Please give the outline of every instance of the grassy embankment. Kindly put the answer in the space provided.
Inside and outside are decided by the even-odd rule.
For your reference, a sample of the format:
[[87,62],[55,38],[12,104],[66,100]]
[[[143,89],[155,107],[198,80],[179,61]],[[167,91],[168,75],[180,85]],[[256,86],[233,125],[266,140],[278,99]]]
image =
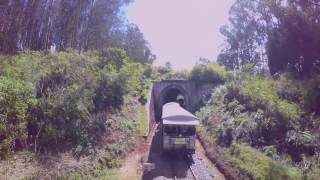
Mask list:
[[240,177],[242,179],[316,179],[320,177],[319,134],[320,125],[319,111],[320,93],[318,85],[320,78],[316,77],[310,79],[300,80],[294,79],[287,74],[279,75],[275,77],[271,77],[267,75],[260,75],[255,73],[249,69],[243,69],[242,71],[221,73],[213,70],[216,76],[223,85],[217,88],[214,92],[211,97],[200,110],[197,115],[201,120],[201,126],[199,129],[199,136],[207,151],[209,157],[213,160],[228,179],[236,179]]
[[138,100],[145,100],[144,92],[147,85],[142,79],[146,79],[143,74],[145,70],[144,65],[130,60],[122,49],[111,48],[100,52],[87,52],[81,55],[73,51],[50,54],[43,52],[27,52],[12,56],[0,56],[0,151],[1,165],[0,176],[12,178],[31,178],[48,177],[62,179],[77,178],[116,178],[116,173],[126,155],[133,150],[135,143],[134,137],[144,133],[146,124],[144,116],[143,106]]

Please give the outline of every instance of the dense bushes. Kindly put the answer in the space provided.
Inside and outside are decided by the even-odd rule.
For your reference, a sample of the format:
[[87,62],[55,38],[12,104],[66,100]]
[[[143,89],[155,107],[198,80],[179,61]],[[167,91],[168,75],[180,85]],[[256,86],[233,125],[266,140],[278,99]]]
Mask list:
[[[226,100],[230,101],[234,98],[238,100],[246,106],[247,110],[252,111],[256,111],[259,109],[265,109],[265,116],[275,119],[280,122],[281,121],[287,121],[288,128],[294,128],[297,124],[301,116],[300,108],[296,103],[290,102],[288,100],[280,98],[277,92],[274,82],[268,78],[263,78],[258,77],[254,78],[247,78],[241,85],[243,86],[236,85],[237,81],[228,85],[228,89],[230,89],[231,94],[226,95],[229,99]],[[237,94],[234,93],[236,90]]]
[[[40,52],[28,52],[9,57],[0,57],[0,73],[1,77],[0,82],[0,112],[1,116],[0,129],[0,141],[1,143],[0,152],[5,153],[16,144],[22,144],[31,148],[36,152],[40,151],[57,149],[62,147],[77,147],[83,149],[94,146],[105,131],[105,123],[107,116],[118,111],[121,107],[125,96],[130,95],[138,98],[143,95],[144,85],[140,81],[143,77],[144,68],[141,64],[131,61],[127,56],[125,51],[120,49],[111,48],[98,52],[90,52],[80,55],[72,51],[53,54],[47,54]],[[102,118],[98,115],[103,113],[106,117]]]
[[224,69],[224,68],[215,64],[208,64],[206,65],[198,65],[194,66],[191,72],[190,79],[197,82],[198,83],[220,83],[225,82],[225,81],[227,77],[227,73]]
[[22,147],[26,145],[26,140],[27,136],[26,129],[26,118],[28,115],[28,110],[36,105],[36,101],[33,96],[31,88],[25,84],[18,80],[0,76],[0,158],[11,151],[18,147],[16,146]]
[[[316,102],[318,87],[314,82],[318,82],[318,77],[307,80],[294,80],[287,74],[283,74],[272,77],[257,75],[251,75],[246,72],[235,72],[233,77],[228,80],[225,84],[216,89],[211,98],[201,110],[197,114],[202,122],[202,130],[216,142],[221,147],[228,149],[234,147],[234,144],[245,143],[259,150],[263,153],[271,157],[276,161],[287,166],[295,166],[303,172],[305,177],[313,177],[313,174],[319,173],[319,153],[320,147],[319,134],[320,130],[319,121],[320,117],[316,107],[320,101]],[[250,161],[240,155],[238,161],[238,167],[242,163]],[[248,172],[254,175],[254,170],[249,168]],[[309,94],[313,94],[313,100]],[[309,166],[305,166],[305,164],[313,164]]]
[[258,151],[244,144],[234,144],[230,149],[230,150],[226,152],[227,161],[229,162],[234,166],[239,168],[242,174],[244,174],[253,179],[265,180],[270,179],[283,179],[298,180],[302,179],[302,172],[295,168],[290,168],[282,167],[274,162],[268,157],[262,154]]

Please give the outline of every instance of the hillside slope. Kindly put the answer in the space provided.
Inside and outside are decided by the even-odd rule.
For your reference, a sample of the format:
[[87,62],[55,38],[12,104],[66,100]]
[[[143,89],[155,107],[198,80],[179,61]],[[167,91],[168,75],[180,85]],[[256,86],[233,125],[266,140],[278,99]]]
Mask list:
[[239,71],[229,75],[226,83],[220,87],[216,88],[210,99],[206,101],[205,106],[200,109],[197,115],[201,120],[201,124],[199,136],[206,148],[208,155],[217,164],[221,171],[226,173],[226,177],[233,179],[240,176],[244,179],[316,179],[320,177],[320,139],[319,92],[319,77],[303,80],[296,80],[292,78],[287,74],[283,74],[272,78],[268,76],[260,75],[255,75],[248,71]]

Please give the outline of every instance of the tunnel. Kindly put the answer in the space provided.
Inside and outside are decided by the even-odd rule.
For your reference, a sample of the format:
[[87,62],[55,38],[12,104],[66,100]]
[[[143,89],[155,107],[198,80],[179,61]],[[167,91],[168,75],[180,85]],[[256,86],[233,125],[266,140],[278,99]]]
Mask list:
[[176,102],[180,104],[180,106],[185,107],[185,98],[181,91],[179,89],[173,88],[169,90],[163,95],[163,102],[162,106],[163,105],[170,102]]
[[176,102],[180,104],[180,106],[188,110],[189,110],[189,99],[187,93],[182,87],[176,86],[169,86],[162,91],[159,98],[158,105],[156,112],[156,120],[158,123],[161,119],[162,113],[162,106],[167,103],[172,102]]

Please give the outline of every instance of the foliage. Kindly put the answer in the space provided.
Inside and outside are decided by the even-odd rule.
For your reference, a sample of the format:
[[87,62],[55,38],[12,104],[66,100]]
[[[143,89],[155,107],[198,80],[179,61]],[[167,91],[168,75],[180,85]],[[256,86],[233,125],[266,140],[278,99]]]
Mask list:
[[221,28],[221,32],[225,37],[225,43],[223,48],[218,57],[218,63],[225,66],[228,69],[239,69],[244,65],[253,63],[256,69],[263,70],[268,66],[271,74],[281,73],[289,70],[297,78],[312,77],[314,73],[319,74],[319,53],[318,49],[319,45],[319,19],[315,12],[319,12],[319,3],[313,0],[308,0],[302,1],[296,0],[292,1],[280,0],[236,0],[229,12],[229,23]]
[[263,57],[263,42],[265,34],[264,33],[260,23],[261,19],[259,12],[259,1],[243,0],[237,0],[230,9],[229,14],[229,21],[228,25],[222,26],[220,30],[221,34],[225,36],[226,40],[222,50],[218,56],[217,62],[221,65],[225,66],[227,70],[231,70],[240,69],[242,65],[250,64],[254,64],[255,68],[261,68],[264,66]]
[[228,161],[233,165],[239,168],[242,174],[245,174],[254,179],[262,179],[260,180],[269,179],[302,179],[302,172],[295,168],[288,168],[279,166],[268,157],[262,154],[258,151],[244,144],[234,144],[226,154]]
[[[138,98],[143,95],[146,84],[139,81],[143,78],[144,66],[129,59],[124,50],[114,48],[110,48],[99,52],[93,51],[80,55],[73,51],[50,54],[39,52],[28,52],[9,57],[4,56],[0,57],[2,61],[0,66],[1,84],[0,90],[1,94],[1,114],[5,117],[3,123],[1,123],[1,143],[5,143],[14,149],[14,142],[31,148],[36,152],[48,150],[48,148],[52,149],[53,144],[57,149],[64,144],[66,147],[74,147],[74,153],[77,158],[83,154],[92,153],[94,148],[98,143],[102,135],[109,131],[105,124],[109,115],[115,113],[122,108],[124,101],[124,96],[129,95]],[[6,123],[8,119],[10,116],[12,124]],[[8,130],[16,132],[10,134]]]
[[17,148],[26,146],[25,142],[27,137],[26,128],[26,121],[28,114],[29,109],[36,105],[36,100],[33,95],[31,88],[22,82],[18,80],[0,76],[0,158],[2,158],[7,154]]
[[249,98],[250,102],[250,103],[254,108],[254,106],[259,107],[265,107],[274,105],[274,104],[278,99],[278,97],[274,87],[273,84],[272,80],[268,79],[257,78],[247,81],[243,90],[243,94],[244,96]]
[[192,68],[190,75],[190,80],[196,81],[198,83],[221,83],[225,82],[227,74],[223,67],[221,67],[215,64],[211,64],[211,63],[207,65],[197,65]]
[[[60,175],[55,175],[51,176],[52,179],[63,180],[73,179],[77,180],[86,179],[92,180],[90,179],[97,179],[97,178],[105,180],[115,180],[119,179],[119,173],[117,169],[110,169],[102,167],[98,165],[95,165],[91,173],[89,170],[84,169],[80,170],[76,170]],[[31,177],[27,178],[25,179],[31,179],[29,178]]]
[[316,137],[308,131],[298,131],[290,130],[292,131],[288,131],[286,135],[286,143],[290,144],[295,147],[296,147],[293,153],[297,154],[310,151],[310,149],[314,149],[317,145]]
[[236,100],[234,100],[230,102],[227,104],[227,110],[229,111],[234,115],[240,112],[238,112],[239,102]]
[[[201,121],[201,133],[205,132],[205,134],[219,146],[231,151],[235,144],[245,143],[256,149],[261,151],[275,160],[273,163],[277,166],[294,166],[299,169],[299,177],[303,172],[303,177],[311,178],[317,173],[317,169],[320,164],[316,159],[319,147],[319,116],[315,108],[306,106],[307,101],[308,103],[316,102],[304,97],[309,93],[316,93],[318,85],[310,84],[310,86],[303,86],[306,84],[317,82],[317,79],[312,79],[300,81],[295,79],[287,74],[279,74],[273,80],[270,76],[252,75],[250,71],[246,72],[240,71],[236,71],[230,79],[223,85],[215,89],[211,97],[200,110],[197,115]],[[251,161],[242,156],[244,152],[240,152],[237,158],[233,159],[234,165],[241,169],[243,173],[252,175],[255,180],[255,176],[265,178],[260,172],[252,169],[253,164],[247,167],[241,165]],[[295,170],[289,170],[288,172],[294,173]],[[260,162],[270,160],[265,159]],[[277,167],[275,172],[279,171]]]
[[121,0],[117,1],[109,0],[82,1],[66,0],[57,1],[45,0],[40,0],[35,3],[27,0],[23,0],[18,2],[3,1],[0,5],[0,54],[12,54],[29,49],[35,51],[65,51],[71,48],[76,49],[78,53],[90,50],[102,50],[106,48],[113,47],[122,48],[126,50],[128,56],[134,61],[142,63],[150,64],[154,61],[155,57],[151,52],[148,42],[144,38],[139,28],[135,25],[125,23],[123,18],[120,14],[121,8],[131,2],[131,0]]
[[100,58],[99,63],[100,68],[102,68],[99,72],[99,80],[98,78],[99,85],[96,91],[96,95],[94,98],[94,103],[97,110],[102,110],[113,107],[113,108],[117,108],[122,104],[124,95],[129,93],[134,96],[144,95],[144,86],[140,80],[143,74],[143,69],[142,65],[138,63],[130,62],[126,55],[125,51],[111,48],[106,50]]
[[148,121],[147,112],[144,106],[140,106],[139,109],[137,117],[137,122],[139,134],[143,136],[147,135],[148,131]]
[[246,105],[249,110],[254,111],[260,108],[266,110],[266,116],[270,116],[283,121],[288,121],[289,128],[296,126],[299,119],[301,117],[300,108],[297,104],[289,102],[287,100],[279,98],[276,87],[272,79],[267,78],[255,77],[246,79],[243,83],[243,87],[239,89],[238,95],[233,94],[234,90],[229,86],[229,89],[231,89],[231,97],[234,96],[239,99],[239,101]]
[[277,154],[277,150],[275,146],[271,145],[272,146],[265,146],[263,149],[263,150],[267,156],[271,156],[271,157],[276,155]]
[[185,80],[189,79],[189,71],[187,70],[173,70],[170,63],[169,62],[164,66],[154,66],[147,71],[149,71],[147,77],[151,78],[151,79],[156,81],[159,80]]
[[302,84],[301,84],[292,78],[292,76],[288,73],[282,73],[284,74],[279,74],[275,76],[276,80],[274,83],[278,94],[280,98],[288,100],[290,102],[299,103],[302,98]]
[[319,45],[319,24],[314,22],[319,21],[319,17],[314,15],[314,11],[319,11],[319,5],[312,0],[310,0],[303,2],[297,1],[289,2],[285,7],[278,7],[271,9],[271,13],[279,20],[278,24],[271,30],[268,39],[267,48],[267,52],[269,60],[269,64],[271,73],[288,70],[294,73],[299,77],[307,77],[313,72],[319,73],[319,64],[318,60],[320,53],[316,50]]
[[306,112],[311,113],[313,112],[318,115],[320,114],[320,77],[319,75],[312,78],[306,80],[301,83],[303,88],[302,87],[301,93],[302,95],[301,100],[302,98],[301,103],[304,108]]

